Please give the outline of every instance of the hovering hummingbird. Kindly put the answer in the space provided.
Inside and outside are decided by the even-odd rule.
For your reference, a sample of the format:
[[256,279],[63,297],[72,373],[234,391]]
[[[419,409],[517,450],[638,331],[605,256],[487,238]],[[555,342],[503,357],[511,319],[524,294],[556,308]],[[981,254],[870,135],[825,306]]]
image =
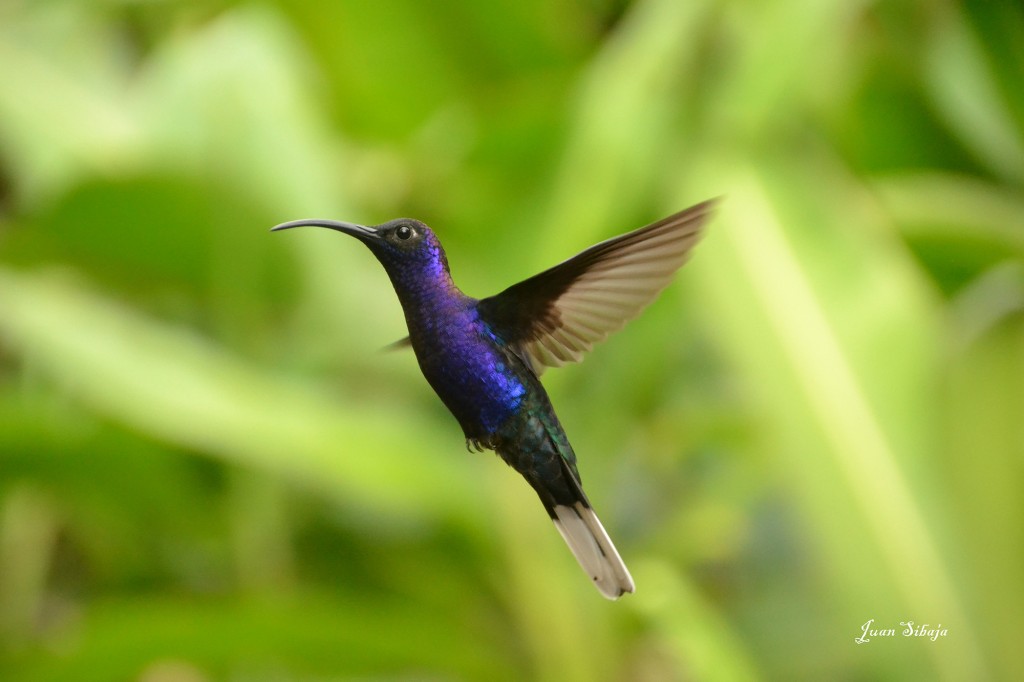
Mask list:
[[602,594],[611,600],[634,590],[634,581],[583,491],[575,455],[539,378],[544,369],[582,360],[582,355],[638,314],[670,282],[676,270],[684,264],[712,210],[715,201],[706,201],[642,228],[596,244],[564,262],[488,298],[476,299],[465,295],[453,282],[444,250],[434,232],[421,221],[403,218],[372,226],[329,220],[298,220],[275,226],[274,231],[303,226],[325,227],[352,236],[366,244],[386,270],[402,306],[410,335],[396,345],[411,345],[426,380],[461,425],[470,448],[494,450],[531,485],[578,562]]

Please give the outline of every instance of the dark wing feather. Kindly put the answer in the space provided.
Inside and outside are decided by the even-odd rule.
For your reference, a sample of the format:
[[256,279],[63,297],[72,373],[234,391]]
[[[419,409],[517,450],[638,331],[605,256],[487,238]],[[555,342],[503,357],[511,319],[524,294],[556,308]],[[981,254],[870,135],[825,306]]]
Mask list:
[[411,348],[411,338],[407,336],[385,346],[380,350],[387,352],[406,349],[407,348]]
[[538,374],[547,366],[554,367],[581,360],[584,353],[636,316],[671,280],[676,270],[685,263],[690,251],[696,243],[715,203],[711,199],[645,227],[600,243],[564,262],[480,302],[479,307],[482,316],[502,338],[527,359]]

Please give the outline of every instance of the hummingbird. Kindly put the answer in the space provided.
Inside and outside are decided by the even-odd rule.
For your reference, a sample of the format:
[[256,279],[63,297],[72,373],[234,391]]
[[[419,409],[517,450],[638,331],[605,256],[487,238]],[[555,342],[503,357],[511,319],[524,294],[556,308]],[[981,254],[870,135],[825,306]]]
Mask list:
[[477,299],[464,294],[453,281],[444,249],[435,233],[425,223],[404,217],[373,226],[323,219],[296,220],[275,226],[273,231],[305,226],[326,228],[352,236],[367,246],[386,271],[401,303],[409,334],[394,346],[411,346],[424,377],[461,426],[469,449],[494,451],[532,486],[552,521],[586,574],[605,598],[616,599],[635,590],[634,581],[583,490],[575,454],[540,379],[543,369],[580,361],[586,352],[634,317],[666,287],[698,241],[716,201],[710,199],[647,226],[598,243],[559,264],[487,298]]

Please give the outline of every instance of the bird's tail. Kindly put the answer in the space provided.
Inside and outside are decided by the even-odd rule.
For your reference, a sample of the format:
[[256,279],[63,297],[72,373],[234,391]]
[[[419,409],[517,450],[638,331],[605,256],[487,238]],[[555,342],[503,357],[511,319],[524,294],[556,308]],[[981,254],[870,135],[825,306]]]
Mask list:
[[622,594],[635,591],[633,579],[584,493],[575,464],[575,456],[542,390],[537,394],[545,401],[541,408],[528,411],[525,420],[514,420],[511,434],[501,434],[495,448],[499,455],[525,478],[538,495],[554,524],[580,565],[600,592],[608,599],[618,599]]
[[608,599],[618,599],[624,592],[634,593],[635,587],[631,575],[597,516],[584,497],[571,505],[555,504],[550,511],[555,526],[564,539],[580,565],[592,580],[600,592]]

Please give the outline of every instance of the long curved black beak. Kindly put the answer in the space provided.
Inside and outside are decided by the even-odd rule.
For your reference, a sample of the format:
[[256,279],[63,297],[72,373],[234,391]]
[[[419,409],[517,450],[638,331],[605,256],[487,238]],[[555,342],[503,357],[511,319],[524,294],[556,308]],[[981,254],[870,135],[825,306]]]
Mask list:
[[378,232],[373,228],[358,224],[345,222],[322,219],[304,219],[287,222],[280,224],[272,228],[271,231],[276,231],[305,226],[321,227],[341,232],[355,237],[365,242],[374,241],[380,239]]

